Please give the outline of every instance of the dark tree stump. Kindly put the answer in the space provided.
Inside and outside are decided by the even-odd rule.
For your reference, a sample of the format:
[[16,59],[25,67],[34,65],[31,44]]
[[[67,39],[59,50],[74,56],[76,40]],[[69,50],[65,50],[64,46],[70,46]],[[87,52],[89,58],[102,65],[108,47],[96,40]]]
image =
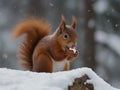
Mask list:
[[84,75],[84,76],[80,78],[76,78],[74,82],[73,81],[73,85],[68,87],[68,90],[94,90],[94,88],[92,84],[85,84],[86,80],[88,80],[90,78],[86,75]]

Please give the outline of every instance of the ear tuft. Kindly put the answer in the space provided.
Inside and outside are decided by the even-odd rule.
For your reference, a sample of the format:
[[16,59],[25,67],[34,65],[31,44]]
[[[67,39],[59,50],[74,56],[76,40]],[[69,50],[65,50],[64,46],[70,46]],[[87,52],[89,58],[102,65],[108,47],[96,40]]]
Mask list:
[[76,16],[72,16],[72,22],[71,26],[75,29],[77,22],[76,18],[74,17]]
[[61,17],[62,21],[61,22],[65,24],[66,24],[66,21],[64,16],[62,14]]
[[64,30],[66,25],[66,21],[63,15],[61,15],[61,20],[60,29],[62,33],[63,31]]

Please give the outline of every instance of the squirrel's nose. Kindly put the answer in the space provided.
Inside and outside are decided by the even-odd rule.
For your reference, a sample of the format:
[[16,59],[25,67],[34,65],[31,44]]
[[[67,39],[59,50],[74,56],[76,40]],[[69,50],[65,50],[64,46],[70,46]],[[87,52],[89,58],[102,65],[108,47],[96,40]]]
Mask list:
[[74,45],[72,45],[72,48],[76,46]]
[[74,42],[72,46],[72,47],[76,47],[77,46],[77,42]]
[[72,47],[76,47],[76,43],[72,43],[71,47],[74,48]]
[[71,48],[76,47],[77,43],[75,42],[69,42],[68,44],[69,48]]

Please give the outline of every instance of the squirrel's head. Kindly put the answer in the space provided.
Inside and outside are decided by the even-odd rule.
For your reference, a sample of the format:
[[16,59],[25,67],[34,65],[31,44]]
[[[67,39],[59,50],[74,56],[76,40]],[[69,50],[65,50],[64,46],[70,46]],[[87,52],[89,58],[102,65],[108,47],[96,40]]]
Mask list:
[[77,33],[75,29],[76,27],[76,23],[77,23],[75,18],[73,15],[72,20],[72,24],[70,25],[66,25],[66,21],[63,15],[62,18],[62,19],[60,24],[57,30],[57,34],[56,39],[57,37],[58,42],[61,46],[63,50],[65,50],[76,46],[77,44]]

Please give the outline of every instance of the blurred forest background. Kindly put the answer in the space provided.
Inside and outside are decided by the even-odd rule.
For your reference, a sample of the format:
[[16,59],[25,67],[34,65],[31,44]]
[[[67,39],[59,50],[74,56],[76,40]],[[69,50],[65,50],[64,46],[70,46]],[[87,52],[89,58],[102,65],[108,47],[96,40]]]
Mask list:
[[0,68],[7,67],[5,68],[17,69],[21,69],[17,59],[16,56],[17,49],[18,45],[22,39],[22,38],[16,41],[13,40],[11,34],[13,29],[16,24],[17,23],[22,20],[29,16],[33,16],[45,18],[47,20],[52,24],[52,31],[55,31],[59,24],[61,19],[61,14],[63,14],[66,18],[67,24],[71,24],[71,18],[73,14],[76,17],[77,21],[77,27],[76,29],[78,33],[79,38],[78,41],[78,48],[80,53],[78,58],[72,62],[71,67],[71,69],[87,66],[87,67],[91,67],[96,73],[113,86],[120,88],[120,0],[0,0]]

